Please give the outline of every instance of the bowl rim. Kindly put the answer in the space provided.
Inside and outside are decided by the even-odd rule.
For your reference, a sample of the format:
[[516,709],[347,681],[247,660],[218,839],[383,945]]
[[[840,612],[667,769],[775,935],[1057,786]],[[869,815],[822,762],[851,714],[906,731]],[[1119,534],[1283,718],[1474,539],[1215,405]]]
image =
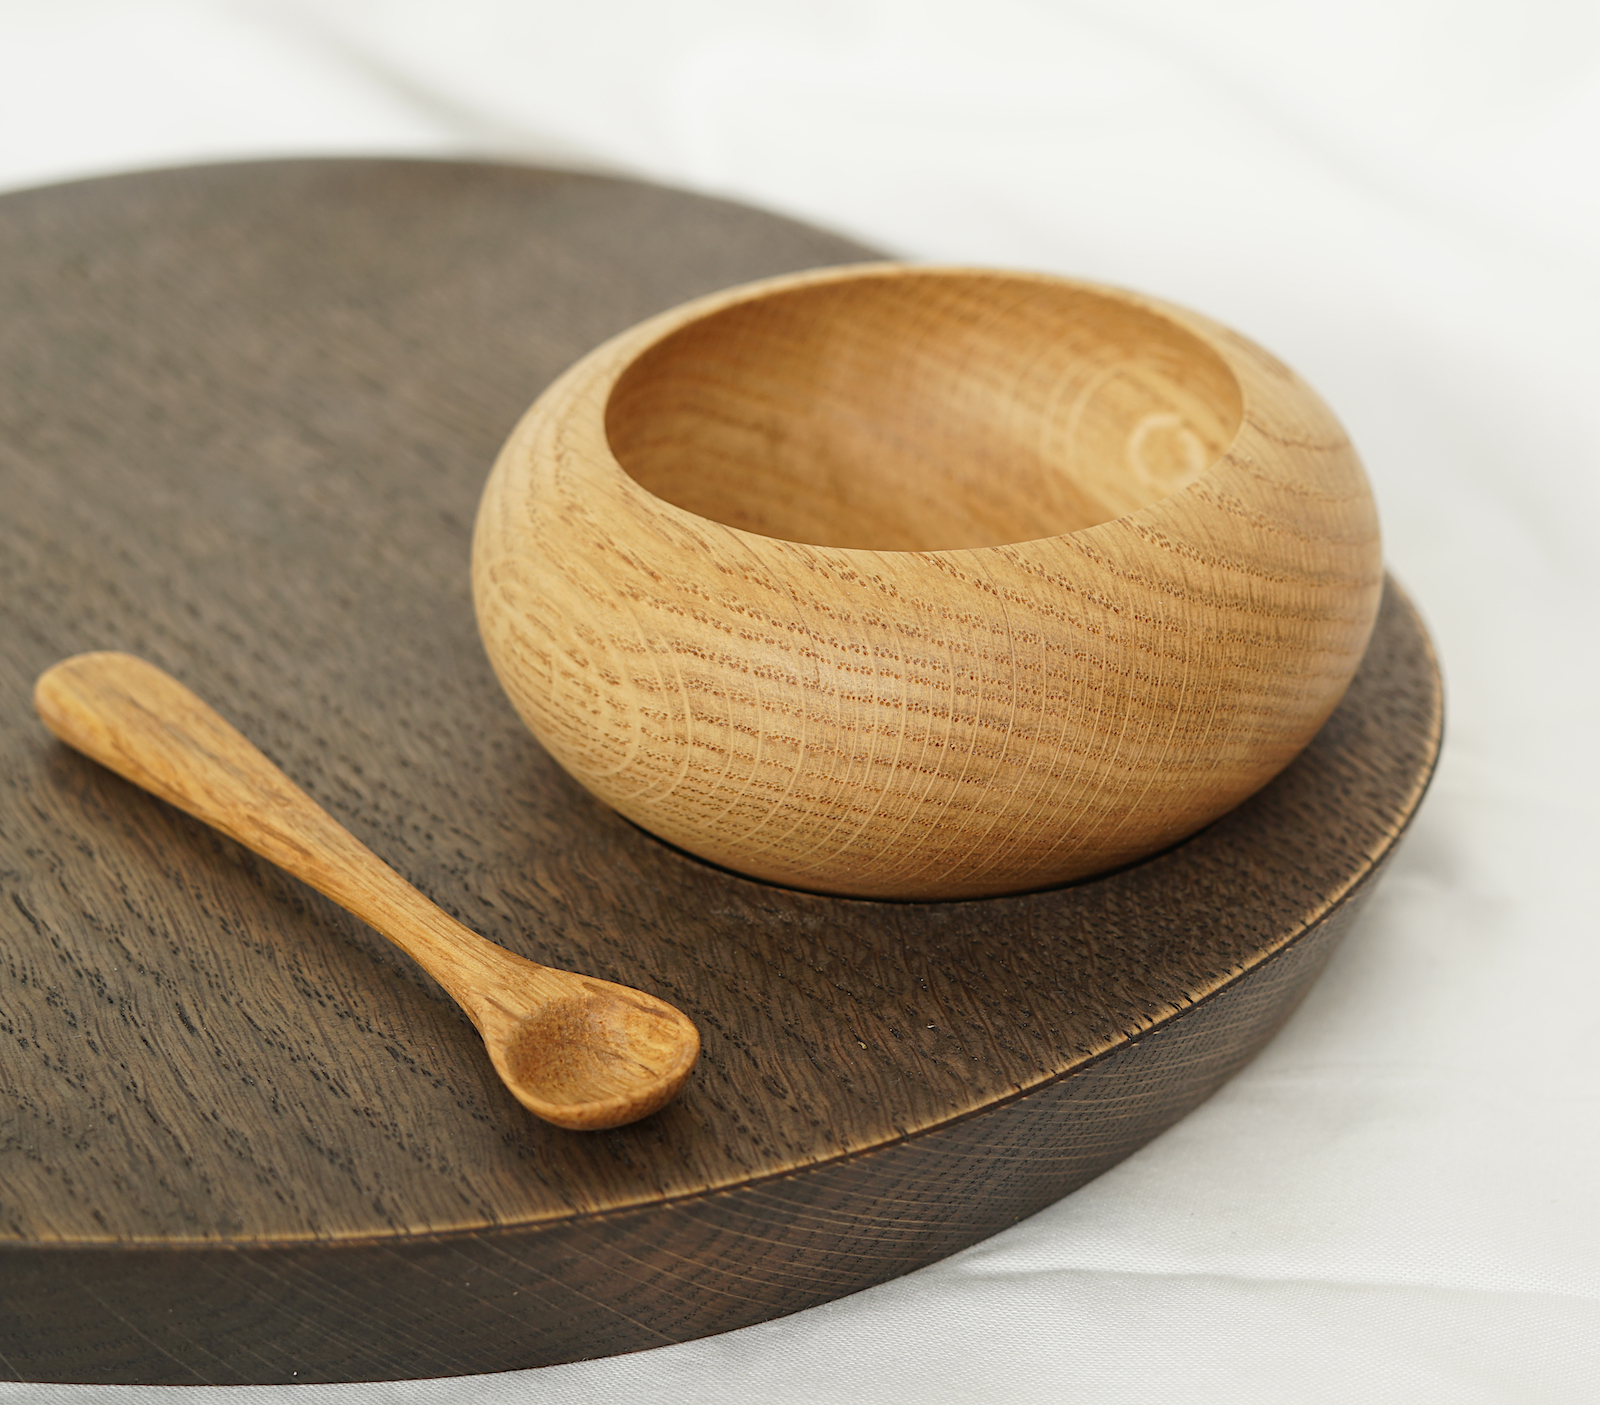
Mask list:
[[[1195,494],[1228,461],[1272,454],[1270,444],[1255,444],[1258,439],[1282,438],[1252,391],[1266,375],[1320,406],[1331,426],[1339,424],[1314,391],[1293,370],[1250,339],[1201,313],[1121,286],[1044,271],[964,263],[931,263],[886,259],[804,270],[734,285],[676,305],[643,320],[605,340],[574,363],[535,400],[502,451],[508,453],[523,436],[523,430],[562,398],[571,398],[563,433],[571,433],[576,411],[584,412],[583,459],[591,472],[603,470],[611,486],[628,495],[642,495],[652,509],[728,533],[757,551],[777,546],[847,558],[968,558],[1062,540],[1088,541],[1114,527],[1135,522]],[[868,280],[947,277],[1002,280],[1064,288],[1137,309],[1172,326],[1198,342],[1229,375],[1238,392],[1239,408],[1230,438],[1208,462],[1176,488],[1160,494],[1126,512],[1068,531],[971,546],[908,548],[827,545],[754,531],[691,510],[658,495],[628,472],[612,447],[606,423],[612,396],[624,376],[641,357],[682,330],[740,306],[810,288]],[[1350,445],[1340,428],[1341,446]]]

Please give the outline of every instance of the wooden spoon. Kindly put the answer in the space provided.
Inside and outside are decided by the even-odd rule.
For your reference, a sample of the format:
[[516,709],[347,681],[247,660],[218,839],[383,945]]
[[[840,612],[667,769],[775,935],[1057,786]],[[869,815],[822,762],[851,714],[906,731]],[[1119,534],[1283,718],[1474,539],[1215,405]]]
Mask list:
[[148,662],[123,653],[97,652],[72,657],[45,671],[36,684],[34,704],[55,736],[136,784],[219,830],[309,884],[366,922],[412,957],[463,1007],[483,1037],[495,1069],[514,1095],[537,1116],[565,1128],[594,1131],[626,1124],[659,1109],[681,1089],[699,1053],[699,1032],[679,1010],[650,995],[615,983],[537,965],[475,935],[430,902],[330,817],[228,723],[186,688]]

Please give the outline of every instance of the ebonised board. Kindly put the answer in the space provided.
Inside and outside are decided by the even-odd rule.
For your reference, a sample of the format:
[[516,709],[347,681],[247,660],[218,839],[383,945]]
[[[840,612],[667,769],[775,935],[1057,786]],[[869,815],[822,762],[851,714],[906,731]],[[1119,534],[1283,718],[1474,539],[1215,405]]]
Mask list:
[[[1176,849],[1109,877],[1031,896],[929,905],[849,901],[771,888],[697,863],[603,809],[547,759],[502,697],[478,643],[467,580],[476,499],[500,442],[537,391],[589,347],[647,314],[717,287],[872,253],[766,213],[641,184],[511,167],[430,162],[298,161],[145,173],[0,198],[0,1370],[22,1380],[228,1383],[388,1379],[515,1368],[639,1349],[762,1321],[896,1276],[993,1232],[1084,1183],[1174,1122],[1247,1061],[1290,1013],[1351,921],[1421,800],[1441,742],[1441,687],[1424,629],[1393,586],[1353,690],[1301,759],[1243,807]],[[291,879],[52,741],[31,714],[31,680],[60,656],[99,647],[144,654],[210,700],[350,829],[466,924],[526,956],[657,991],[700,1023],[706,1053],[683,1098],[648,1121],[606,1134],[570,1134],[534,1121],[498,1083],[466,1018],[382,939]]]

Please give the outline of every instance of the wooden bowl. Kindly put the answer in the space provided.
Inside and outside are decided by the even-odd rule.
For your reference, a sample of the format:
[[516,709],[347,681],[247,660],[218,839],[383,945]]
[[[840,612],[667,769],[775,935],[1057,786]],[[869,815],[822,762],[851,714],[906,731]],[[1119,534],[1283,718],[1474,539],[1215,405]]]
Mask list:
[[1114,868],[1176,842],[1240,803],[1295,757],[1339,701],[1366,647],[1383,584],[1375,508],[1359,461],[1331,412],[1290,370],[1244,338],[1193,313],[1124,292],[1038,275],[871,264],[771,279],[698,300],[644,322],[583,358],[539,399],[504,446],[481,501],[473,552],[474,595],[485,646],[509,697],[546,748],[586,787],[647,830],[713,862],[768,881],[822,892],[886,898],[958,898],[1026,891]]

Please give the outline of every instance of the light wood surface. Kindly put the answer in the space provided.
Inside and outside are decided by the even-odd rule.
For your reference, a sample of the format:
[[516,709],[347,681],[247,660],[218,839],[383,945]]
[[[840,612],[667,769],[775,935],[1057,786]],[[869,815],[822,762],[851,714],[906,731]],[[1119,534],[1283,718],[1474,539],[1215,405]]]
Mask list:
[[539,965],[486,941],[440,910],[345,830],[196,695],[146,660],[106,650],[74,656],[42,673],[33,691],[36,711],[55,736],[130,781],[232,838],[329,897],[403,949],[461,1005],[483,1037],[495,1069],[517,1099],[537,1116],[564,1128],[588,1131],[619,1127],[655,1112],[679,1092],[699,1055],[699,1034],[681,1012],[643,991]]
[[486,648],[513,703],[545,746],[584,785],[655,835],[741,873],[817,891],[886,898],[961,898],[1028,890],[1121,866],[1171,844],[1224,814],[1287,765],[1337,704],[1366,647],[1382,584],[1378,528],[1367,481],[1346,436],[1315,394],[1271,356],[1213,322],[1147,299],[1050,277],[883,265],[778,278],[674,309],[596,350],[542,396],[504,448],[481,503],[474,548],[475,597]]
[[[741,879],[658,842],[588,795],[542,750],[507,702],[477,638],[468,571],[473,514],[497,450],[541,387],[610,335],[702,292],[871,252],[762,212],[645,185],[514,167],[331,160],[141,174],[0,198],[0,982],[0,1371],[27,1380],[233,1383],[384,1379],[499,1370],[640,1349],[759,1322],[913,1270],[1046,1205],[1149,1141],[1243,1065],[1294,1008],[1357,913],[1420,801],[1440,743],[1439,677],[1417,614],[1391,587],[1352,688],[1308,747],[1274,781],[1202,833],[1136,866],[1067,888],[974,902],[886,903],[821,896]],[[106,648],[134,653],[198,687],[320,806],[468,928],[522,956],[655,992],[697,1022],[705,1049],[681,1096],[640,1123],[580,1136],[528,1116],[493,1072],[472,1023],[432,980],[365,924],[267,862],[49,737],[29,702],[35,677],[61,657]]]

